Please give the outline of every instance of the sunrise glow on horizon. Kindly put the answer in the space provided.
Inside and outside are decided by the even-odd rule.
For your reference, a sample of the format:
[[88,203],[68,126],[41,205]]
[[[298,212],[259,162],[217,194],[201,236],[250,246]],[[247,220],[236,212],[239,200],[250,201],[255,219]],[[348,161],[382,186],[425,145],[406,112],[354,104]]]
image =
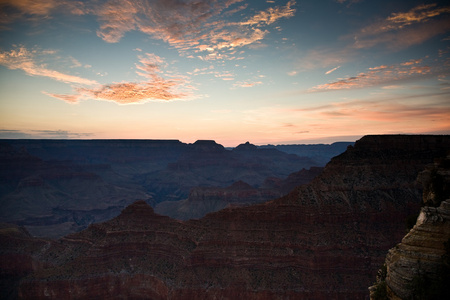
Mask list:
[[321,1],[279,0],[256,1],[234,0],[217,1],[117,0],[84,1],[56,0],[4,0],[0,5],[0,138],[111,139],[175,139],[189,143],[204,139],[211,139],[225,146],[234,146],[247,141],[258,144],[330,143],[336,141],[353,141],[366,134],[450,134],[450,5],[445,1],[394,1],[334,0]]

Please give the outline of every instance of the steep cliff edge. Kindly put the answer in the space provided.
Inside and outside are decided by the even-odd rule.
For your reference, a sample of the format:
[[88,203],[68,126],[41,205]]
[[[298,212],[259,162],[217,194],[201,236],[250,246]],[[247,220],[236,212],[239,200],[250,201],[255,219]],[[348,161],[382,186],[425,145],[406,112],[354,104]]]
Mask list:
[[421,210],[415,225],[403,239],[400,244],[389,250],[384,266],[379,272],[376,285],[370,288],[372,300],[391,299],[450,299],[450,156],[445,159],[440,160],[420,174],[419,179],[424,184],[423,201],[425,206]]
[[367,295],[367,289],[384,259],[387,251],[400,241],[404,234],[406,216],[419,211],[422,192],[416,182],[417,174],[435,158],[444,156],[450,147],[450,136],[367,136],[329,163],[320,175],[309,184],[298,187],[286,196],[266,203],[240,208],[232,207],[207,215],[202,219],[183,222],[158,215],[144,202],[138,202],[124,210],[120,216],[108,222],[92,225],[80,233],[69,235],[48,247],[29,254],[43,265],[21,280],[18,294],[25,299],[53,298],[59,299],[99,297],[104,298],[212,299],[364,299]]

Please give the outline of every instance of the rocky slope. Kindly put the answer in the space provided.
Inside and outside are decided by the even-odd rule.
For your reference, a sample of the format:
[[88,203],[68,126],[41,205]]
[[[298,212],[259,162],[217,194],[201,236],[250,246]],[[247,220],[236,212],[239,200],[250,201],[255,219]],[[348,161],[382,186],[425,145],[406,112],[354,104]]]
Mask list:
[[165,169],[151,172],[137,178],[153,196],[157,202],[183,200],[187,198],[192,187],[227,187],[238,181],[243,181],[255,187],[261,186],[268,177],[285,178],[290,174],[319,164],[312,159],[282,152],[275,149],[260,149],[248,143],[240,145],[231,151],[212,141],[198,141],[188,147],[187,151],[175,162],[169,163]]
[[[0,222],[8,222],[26,226],[31,234],[37,236],[58,237],[81,230],[93,222],[101,222],[117,216],[123,208],[138,199],[144,199],[154,207],[161,201],[166,209],[160,212],[185,219],[202,216],[208,212],[223,208],[223,205],[214,205],[187,200],[191,189],[207,187],[222,189],[240,180],[244,180],[256,187],[264,184],[267,177],[275,181],[282,181],[292,172],[316,165],[315,161],[305,157],[300,157],[273,149],[260,149],[248,143],[240,146],[233,150],[228,150],[213,141],[198,141],[192,144],[186,144],[176,140],[1,140],[0,145],[0,203],[2,207],[0,214]],[[266,185],[257,200],[263,201],[281,196],[276,186],[270,187]],[[243,193],[232,202],[252,203],[256,201],[250,192],[248,200]]]
[[329,162],[331,158],[340,154],[344,152],[348,146],[353,146],[354,142],[336,142],[331,144],[300,144],[278,145],[267,145],[259,146],[259,148],[266,149],[275,149],[287,153],[291,154],[295,154],[301,157],[309,157],[318,162],[318,166],[325,166]]
[[424,185],[423,201],[425,206],[421,210],[415,225],[402,240],[400,244],[389,250],[385,263],[377,279],[377,284],[371,287],[371,299],[375,300],[382,299],[450,299],[450,174],[450,156],[443,160],[439,160],[431,167],[420,174],[419,179]]
[[256,188],[242,181],[238,181],[227,187],[196,187],[191,190],[187,199],[176,201],[165,201],[160,203],[155,206],[155,212],[180,220],[198,219],[209,213],[217,211],[226,207],[235,206],[245,206],[259,203],[278,198],[285,195],[297,186],[307,184],[320,174],[323,168],[317,167],[313,167],[308,170],[304,169],[291,174],[285,179],[281,179],[274,177],[267,178],[260,188]]
[[333,159],[311,183],[297,188],[286,196],[266,203],[243,207],[233,207],[209,214],[201,219],[182,222],[158,215],[143,201],[135,203],[123,211],[121,215],[105,223],[94,224],[82,232],[70,235],[48,246],[29,252],[30,256],[40,262],[39,267],[20,281],[19,296],[25,299],[118,298],[193,299],[363,299],[369,295],[367,289],[384,259],[386,251],[400,241],[405,231],[405,218],[419,210],[422,192],[416,182],[417,174],[436,157],[443,157],[450,148],[450,136],[365,136],[343,154]]
[[34,236],[60,237],[66,234],[83,229],[90,223],[103,221],[115,216],[126,206],[139,199],[146,199],[150,197],[142,188],[123,180],[121,185],[109,183],[98,172],[108,173],[114,176],[107,166],[95,165],[77,165],[70,162],[52,161],[46,161],[31,155],[23,148],[16,149],[6,143],[0,143],[0,204],[2,208],[0,212],[0,222],[12,222],[16,224],[25,226]]

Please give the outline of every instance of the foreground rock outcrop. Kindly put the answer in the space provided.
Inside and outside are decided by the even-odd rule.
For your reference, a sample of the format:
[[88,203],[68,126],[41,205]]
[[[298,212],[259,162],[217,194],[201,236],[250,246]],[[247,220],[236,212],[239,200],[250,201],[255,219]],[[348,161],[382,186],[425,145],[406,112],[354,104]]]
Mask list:
[[408,216],[419,211],[422,192],[416,181],[417,176],[434,158],[445,156],[450,146],[450,136],[365,136],[341,155],[334,158],[310,184],[299,186],[286,196],[266,203],[243,207],[232,207],[207,215],[199,220],[177,221],[157,214],[143,201],[137,202],[125,209],[118,217],[106,222],[92,225],[82,232],[70,235],[37,250],[29,250],[28,255],[39,262],[39,266],[18,281],[18,297],[26,299],[121,298],[184,299],[363,299],[369,296],[367,288],[371,283],[388,250],[400,241],[405,232],[405,221]]
[[400,244],[389,250],[384,266],[379,272],[376,285],[370,287],[372,300],[391,299],[397,300],[402,299],[450,299],[450,156],[445,159],[440,160],[420,174],[419,179],[424,185],[423,200],[424,206],[421,210],[415,225],[402,240]]

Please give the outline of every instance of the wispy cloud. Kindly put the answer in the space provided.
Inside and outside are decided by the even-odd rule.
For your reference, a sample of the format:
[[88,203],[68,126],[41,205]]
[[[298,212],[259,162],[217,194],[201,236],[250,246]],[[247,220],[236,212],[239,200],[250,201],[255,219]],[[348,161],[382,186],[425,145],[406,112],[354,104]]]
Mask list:
[[9,13],[1,13],[0,23],[1,29],[7,29],[8,24],[18,20],[26,20],[34,22],[38,22],[50,18],[52,14],[57,10],[70,14],[81,15],[85,13],[84,2],[80,1],[62,0],[2,0],[0,3],[0,11]]
[[[151,53],[147,53],[138,56],[139,61],[136,65],[136,74],[144,78],[144,80],[136,82],[124,82],[105,84],[101,84],[97,81],[65,73],[52,69],[44,63],[48,56],[53,59],[57,51],[49,50],[28,49],[23,46],[15,46],[11,51],[0,51],[0,64],[10,69],[24,71],[27,75],[44,77],[69,84],[75,93],[71,94],[66,94],[54,93],[47,91],[41,92],[47,95],[66,102],[72,104],[78,103],[81,99],[91,99],[112,101],[121,104],[141,103],[152,100],[163,100],[186,99],[193,96],[192,91],[196,89],[190,84],[188,77],[171,73],[164,73],[164,69],[168,66],[164,59]],[[83,65],[73,57],[68,57],[65,61],[69,64],[68,68],[79,67]]]
[[81,133],[64,130],[20,130],[0,129],[0,138],[3,139],[69,139],[84,138],[93,136],[93,133]]
[[264,11],[258,13],[246,21],[240,22],[240,25],[251,25],[262,26],[269,25],[274,23],[278,20],[282,18],[288,18],[294,16],[296,9],[292,7],[297,3],[295,1],[291,0],[285,6],[271,7]]
[[66,95],[46,93],[48,95],[70,103],[76,103],[82,99],[89,99],[111,101],[120,104],[138,104],[156,100],[163,101],[187,99],[194,96],[192,92],[195,88],[189,84],[188,78],[184,76],[173,74],[164,74],[164,68],[168,66],[164,59],[152,53],[146,53],[143,55],[138,55],[139,63],[136,64],[136,74],[146,79],[138,82],[122,82],[98,85],[92,88],[88,87],[74,87],[76,93],[71,95]]
[[413,8],[406,12],[399,12],[393,13],[382,21],[376,22],[363,28],[355,34],[347,37],[355,40],[353,47],[359,49],[366,48],[370,48],[378,45],[382,45],[390,48],[399,49],[407,48],[413,45],[419,44],[433,37],[444,33],[450,30],[450,23],[448,20],[448,14],[450,14],[450,6],[442,7],[438,7],[437,4],[429,4],[425,5],[420,5]]
[[335,71],[341,67],[339,66],[336,67],[331,69],[324,73],[327,75]]
[[350,77],[344,78],[328,83],[319,85],[314,87],[309,90],[311,92],[337,90],[362,88],[379,85],[383,85],[385,84],[391,86],[393,82],[416,79],[426,75],[434,75],[439,71],[433,70],[429,65],[421,65],[422,60],[413,60],[394,65],[382,65],[370,68],[366,71]]
[[238,88],[236,87],[245,88],[253,87],[259,85],[260,85],[264,82],[260,81],[240,81],[233,84],[233,87]]
[[[337,102],[324,105],[301,109],[298,109],[299,112],[308,112],[315,113],[317,118],[351,118],[357,120],[375,121],[384,122],[392,122],[419,121],[424,122],[425,120],[429,122],[433,121],[442,122],[450,127],[450,122],[447,117],[450,112],[450,106],[443,99],[449,95],[449,92],[440,92],[438,93],[407,95],[381,98],[370,100],[355,100],[343,102]],[[429,99],[425,102],[417,101],[411,101],[412,98],[419,99]],[[438,100],[430,100],[430,97],[437,97]]]
[[[329,68],[333,66],[340,65],[353,61],[357,57],[361,57],[362,51],[376,47],[382,47],[383,51],[397,51],[416,45],[423,43],[432,38],[450,32],[450,21],[449,23],[450,6],[443,7],[434,4],[416,6],[405,12],[395,12],[388,15],[380,20],[370,22],[367,26],[363,26],[359,30],[347,35],[340,36],[338,41],[340,45],[333,47],[321,48],[317,48],[310,50],[304,55],[299,55],[294,59],[294,63],[298,71],[306,71],[319,68]],[[336,2],[350,4],[354,1],[339,0]]]
[[28,75],[46,77],[55,80],[70,83],[88,85],[94,85],[98,83],[96,81],[68,74],[51,69],[46,64],[36,63],[39,57],[56,53],[53,51],[33,50],[29,50],[22,46],[17,46],[9,51],[0,51],[0,64],[12,70],[22,70]]
[[231,59],[230,55],[216,52],[231,50],[237,47],[242,47],[260,42],[269,32],[263,28],[274,23],[280,19],[292,17],[295,12],[295,1],[291,0],[283,6],[275,6],[259,12],[238,22],[230,22],[224,21],[224,16],[229,16],[246,9],[248,4],[235,7],[231,6],[244,0],[219,1],[209,0],[198,2],[157,0],[151,1],[133,0],[125,0],[123,1],[108,1],[98,6],[96,10],[90,10],[99,17],[100,25],[97,35],[107,42],[114,43],[119,41],[128,31],[137,30],[168,43],[183,53],[187,51],[194,52],[204,52],[200,57],[204,60],[223,59]]
[[81,97],[81,95],[73,95],[59,94],[51,93],[44,91],[42,91],[42,93],[51,97],[62,100],[66,102],[71,104],[75,104],[78,103]]
[[186,94],[173,92],[173,88],[177,86],[177,82],[172,80],[165,80],[161,78],[158,78],[152,81],[135,83],[136,82],[129,82],[117,83],[102,85],[100,87],[91,89],[89,88],[82,88],[76,89],[80,94],[92,99],[112,101],[121,104],[134,104],[141,103],[152,100],[168,100],[181,99],[186,97]]

